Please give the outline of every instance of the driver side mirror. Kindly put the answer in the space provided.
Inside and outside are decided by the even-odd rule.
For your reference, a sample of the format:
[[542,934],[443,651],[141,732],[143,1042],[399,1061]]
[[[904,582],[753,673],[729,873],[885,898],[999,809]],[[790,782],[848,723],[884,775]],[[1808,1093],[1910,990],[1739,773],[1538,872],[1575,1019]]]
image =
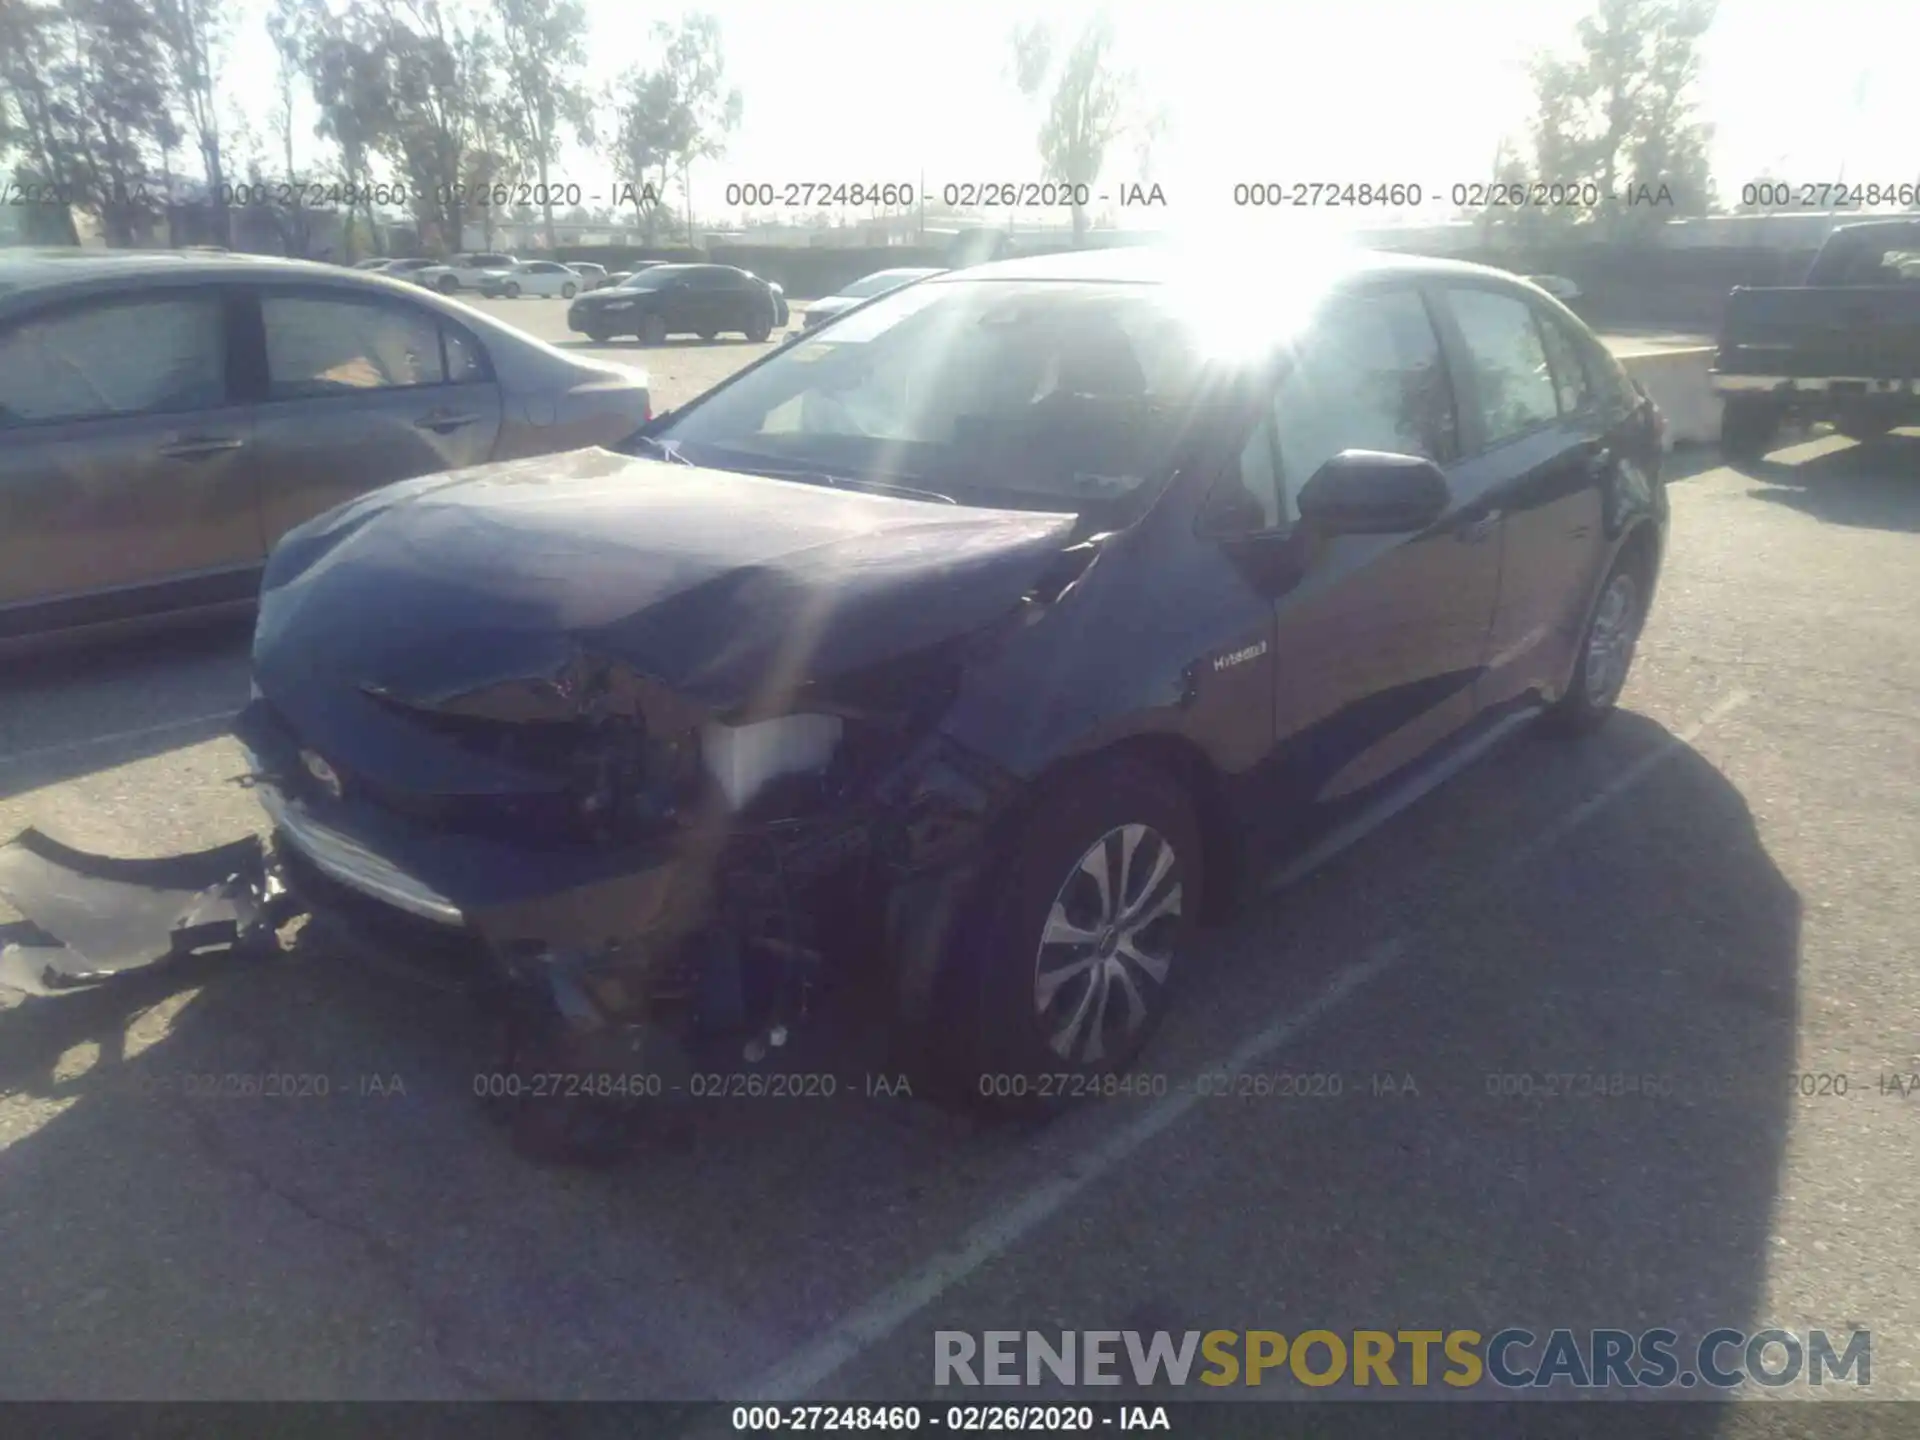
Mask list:
[[1366,450],[1346,450],[1326,462],[1303,486],[1296,500],[1301,520],[1323,535],[1408,534],[1425,530],[1445,513],[1451,494],[1440,467],[1424,457]]

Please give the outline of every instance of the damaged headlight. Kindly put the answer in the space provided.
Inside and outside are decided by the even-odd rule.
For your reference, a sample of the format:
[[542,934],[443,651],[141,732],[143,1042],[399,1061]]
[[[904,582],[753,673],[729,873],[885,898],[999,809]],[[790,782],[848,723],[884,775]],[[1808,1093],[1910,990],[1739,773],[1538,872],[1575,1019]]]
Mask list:
[[816,714],[794,714],[738,726],[711,724],[701,729],[701,757],[704,767],[733,810],[742,810],[771,782],[788,775],[816,773],[825,769],[833,758],[842,737],[843,723],[839,716]]

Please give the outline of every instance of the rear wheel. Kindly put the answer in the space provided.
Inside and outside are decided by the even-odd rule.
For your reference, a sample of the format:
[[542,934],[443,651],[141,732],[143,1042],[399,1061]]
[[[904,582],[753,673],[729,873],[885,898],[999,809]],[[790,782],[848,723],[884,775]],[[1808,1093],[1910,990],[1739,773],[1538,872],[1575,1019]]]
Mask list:
[[704,342],[710,342],[717,337],[718,331],[708,328],[697,332],[700,339]]
[[1750,400],[1730,399],[1724,403],[1721,430],[1721,449],[1725,458],[1739,463],[1762,460],[1772,447],[1781,425],[1782,415],[1778,407],[1770,403]]
[[453,276],[445,276],[440,279],[437,287],[441,293],[450,294],[458,292],[461,288],[459,280]]
[[507,298],[519,298],[521,294],[521,289],[517,282],[507,282],[504,288],[504,293]]
[[1568,691],[1547,714],[1550,727],[1565,734],[1583,733],[1598,726],[1614,711],[1628,675],[1645,615],[1647,592],[1645,580],[1631,556],[1622,556],[1607,578],[1584,635],[1573,679]]
[[746,330],[746,337],[753,343],[764,343],[770,336],[772,327],[766,320],[762,319],[753,322]]
[[573,283],[568,282],[562,284],[561,293],[562,298],[571,299],[576,295],[577,288]]
[[592,343],[599,344],[605,343],[610,337],[608,333],[600,330],[588,330],[586,333],[588,338]]
[[644,319],[638,332],[638,338],[646,345],[658,345],[664,342],[667,334],[666,324],[662,316],[652,315]]
[[1188,945],[1199,902],[1200,847],[1197,823],[1182,787],[1156,769],[1125,760],[1098,763],[1062,780],[1027,819],[994,880],[982,889],[979,920],[962,932],[951,960],[961,985],[976,996],[967,1033],[951,1048],[941,1086],[993,1111],[1048,1112],[1070,1098],[1116,1084],[1146,1044],[1168,1007],[1177,966]]

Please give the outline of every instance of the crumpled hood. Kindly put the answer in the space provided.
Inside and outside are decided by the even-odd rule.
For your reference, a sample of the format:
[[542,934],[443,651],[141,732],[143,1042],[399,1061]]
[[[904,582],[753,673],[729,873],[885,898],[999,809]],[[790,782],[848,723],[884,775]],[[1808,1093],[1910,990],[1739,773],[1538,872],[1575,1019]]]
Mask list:
[[424,707],[510,680],[550,676],[582,659],[620,664],[713,711],[726,711],[758,695],[889,659],[981,626],[1009,611],[1067,542],[1076,521],[1069,515],[979,509],[874,495],[630,457],[591,449],[420,478],[365,495],[288,533],[268,560],[255,645],[255,673],[268,695],[373,689]]

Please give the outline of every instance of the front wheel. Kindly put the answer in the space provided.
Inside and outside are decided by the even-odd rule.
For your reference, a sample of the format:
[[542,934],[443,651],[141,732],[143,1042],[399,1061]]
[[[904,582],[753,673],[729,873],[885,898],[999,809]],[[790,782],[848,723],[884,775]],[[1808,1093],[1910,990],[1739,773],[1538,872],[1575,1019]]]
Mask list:
[[608,333],[600,330],[590,330],[585,332],[590,342],[596,344],[603,344],[610,338]]
[[442,278],[438,283],[438,290],[444,294],[453,294],[460,290],[460,282],[456,277],[448,276]]
[[1114,1082],[1135,1060],[1162,1019],[1198,913],[1201,859],[1198,826],[1184,789],[1159,770],[1126,760],[1097,763],[1061,780],[1026,819],[996,877],[981,891],[979,922],[961,933],[954,959],[977,987],[969,1035],[956,1052],[947,1084],[989,1110],[1043,1112]]
[[567,299],[571,299],[575,296],[577,287],[573,283],[569,282],[562,285],[561,290],[561,297]]
[[1596,727],[1614,712],[1628,675],[1646,612],[1646,595],[1642,578],[1624,556],[1607,578],[1582,640],[1578,660],[1569,690],[1548,713],[1549,727],[1567,734],[1583,733]]
[[667,334],[666,324],[663,318],[657,315],[652,315],[644,319],[638,332],[639,341],[647,345],[658,345],[664,342]]
[[518,284],[514,282],[508,282],[504,288],[504,293],[505,297],[515,299],[519,298],[521,294],[521,290]]
[[771,333],[771,325],[764,320],[758,320],[748,327],[745,333],[750,342],[757,344],[766,342]]

